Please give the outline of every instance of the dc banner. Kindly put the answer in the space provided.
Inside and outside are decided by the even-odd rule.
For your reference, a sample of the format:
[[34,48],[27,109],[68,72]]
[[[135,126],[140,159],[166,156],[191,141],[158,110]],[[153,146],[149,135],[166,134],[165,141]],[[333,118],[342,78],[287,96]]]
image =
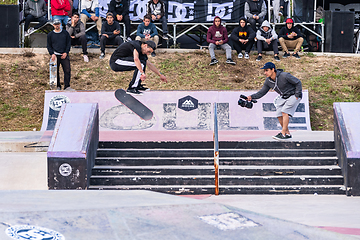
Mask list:
[[[245,0],[197,0],[193,1],[187,0],[170,0],[168,1],[164,0],[166,7],[168,22],[187,22],[200,23],[213,22],[214,16],[219,16],[224,22],[238,22],[239,18],[244,15],[244,8]],[[129,9],[129,13],[131,21],[141,21],[146,14],[148,0],[130,0]],[[99,0],[100,10],[100,16],[105,17],[108,10],[108,5],[111,0]]]

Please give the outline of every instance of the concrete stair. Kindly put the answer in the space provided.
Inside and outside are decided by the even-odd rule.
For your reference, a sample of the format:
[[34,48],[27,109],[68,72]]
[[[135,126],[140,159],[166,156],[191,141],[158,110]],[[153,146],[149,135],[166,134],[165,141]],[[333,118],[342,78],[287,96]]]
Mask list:
[[[257,141],[246,142],[220,142],[220,167],[219,180],[220,194],[345,194],[344,180],[341,174],[341,169],[337,164],[337,159],[333,141],[299,142]],[[90,189],[144,189],[175,194],[214,194],[214,173],[213,142],[100,142],[95,163],[90,181]]]

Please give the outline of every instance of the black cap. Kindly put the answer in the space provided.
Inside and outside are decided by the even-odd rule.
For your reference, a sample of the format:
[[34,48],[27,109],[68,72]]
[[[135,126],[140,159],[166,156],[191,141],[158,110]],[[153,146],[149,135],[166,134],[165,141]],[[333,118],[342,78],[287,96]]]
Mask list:
[[156,45],[154,41],[149,40],[144,42],[146,44],[154,50],[156,49]]

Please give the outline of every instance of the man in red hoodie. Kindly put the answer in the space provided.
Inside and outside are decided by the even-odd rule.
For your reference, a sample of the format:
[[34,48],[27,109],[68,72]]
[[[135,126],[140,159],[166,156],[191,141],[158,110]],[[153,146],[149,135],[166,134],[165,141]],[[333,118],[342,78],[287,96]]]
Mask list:
[[51,13],[53,17],[53,21],[56,19],[60,20],[61,24],[62,22],[61,29],[63,24],[64,26],[68,23],[69,17],[68,18],[68,13],[70,10],[71,9],[69,0],[52,0],[51,3]]
[[229,64],[235,65],[236,64],[232,59],[231,47],[228,43],[227,45],[228,39],[228,35],[227,31],[225,27],[221,25],[221,21],[220,17],[216,16],[214,19],[213,24],[208,30],[207,35],[207,41],[209,44],[209,48],[211,59],[210,65],[214,65],[214,64],[218,63],[218,61],[215,56],[215,52],[214,51],[217,46],[219,46],[226,51],[226,59],[227,57],[226,63]]

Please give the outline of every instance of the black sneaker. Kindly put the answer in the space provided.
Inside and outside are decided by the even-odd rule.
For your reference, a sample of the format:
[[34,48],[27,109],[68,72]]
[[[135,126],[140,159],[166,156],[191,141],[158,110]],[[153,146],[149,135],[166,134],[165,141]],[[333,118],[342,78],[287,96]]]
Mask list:
[[126,92],[127,94],[142,95],[142,93],[138,90],[135,88],[128,88]]
[[101,56],[100,54],[99,59],[104,59],[105,55],[105,53],[103,52],[101,52]]
[[156,53],[153,51],[151,54],[152,57],[156,57]]
[[227,64],[236,65],[236,64],[233,60],[229,58],[229,59],[226,60],[226,62]]
[[279,56],[274,56],[274,58],[276,61],[280,61],[280,60]]
[[214,59],[211,59],[211,61],[209,65],[213,65],[218,63],[218,61],[215,57]]
[[290,57],[290,53],[284,53],[283,55],[283,59],[284,58]]
[[262,56],[259,55],[256,59],[256,61],[261,61],[262,60]]
[[139,85],[136,89],[139,91],[146,91],[151,90],[143,85]]
[[281,131],[280,133],[279,133],[275,136],[273,136],[274,139],[279,140],[284,140],[289,139],[285,137],[287,136],[282,135]]
[[300,55],[299,57],[298,53],[294,53],[296,54],[293,54],[293,58],[294,57],[298,59],[300,59]]

